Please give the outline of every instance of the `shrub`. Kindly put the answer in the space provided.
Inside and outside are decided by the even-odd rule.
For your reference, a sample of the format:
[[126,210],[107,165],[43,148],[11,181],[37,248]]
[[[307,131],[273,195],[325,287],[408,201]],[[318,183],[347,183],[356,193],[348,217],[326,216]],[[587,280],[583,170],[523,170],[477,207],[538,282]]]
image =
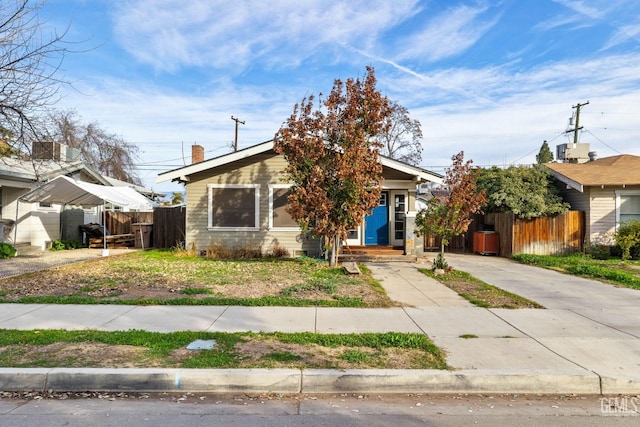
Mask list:
[[446,271],[450,268],[444,257],[442,253],[438,253],[437,257],[434,259],[432,269],[434,271],[437,269],[441,269]]
[[50,250],[52,251],[67,250],[77,249],[83,247],[82,243],[78,241],[74,240],[53,240]]
[[204,257],[214,259],[232,259],[231,251],[219,244],[211,243],[204,253]]
[[632,258],[637,259],[640,255],[640,221],[627,221],[621,225],[615,233],[614,237],[617,245],[620,247],[622,254],[621,256],[622,260],[627,260]]
[[16,249],[11,245],[7,243],[0,243],[0,259],[7,258],[15,256],[16,252]]
[[197,252],[195,248],[195,244],[192,243],[187,247],[180,243],[177,243],[171,250],[175,256],[180,258],[185,257],[193,257],[197,256]]
[[231,250],[233,260],[234,259],[258,259],[263,257],[261,249],[255,247],[249,243],[245,244],[247,245]]
[[590,243],[585,246],[585,254],[593,259],[602,260],[607,260],[611,258],[611,247],[606,245],[594,243]]
[[223,260],[242,259],[258,259],[264,257],[260,249],[253,246],[249,243],[244,246],[238,248],[230,249],[216,243],[212,243],[205,251],[204,256],[207,258]]
[[268,252],[267,252],[266,256],[270,258],[288,258],[290,257],[290,253],[285,247],[281,246],[278,244],[274,244]]

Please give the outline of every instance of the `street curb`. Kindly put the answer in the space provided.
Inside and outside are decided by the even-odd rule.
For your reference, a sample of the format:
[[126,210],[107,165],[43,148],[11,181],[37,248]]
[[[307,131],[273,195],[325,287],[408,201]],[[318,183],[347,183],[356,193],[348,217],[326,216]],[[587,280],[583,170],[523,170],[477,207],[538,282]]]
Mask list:
[[178,369],[134,368],[128,369],[82,368],[0,368],[0,391],[41,391],[174,392],[178,391],[223,393],[230,392],[298,394],[298,393],[491,393],[550,394],[640,394],[640,382],[611,378],[602,378],[593,373],[543,371],[539,372],[524,371],[514,372],[479,370],[446,371],[434,370],[385,370],[367,369],[363,370],[285,369]]

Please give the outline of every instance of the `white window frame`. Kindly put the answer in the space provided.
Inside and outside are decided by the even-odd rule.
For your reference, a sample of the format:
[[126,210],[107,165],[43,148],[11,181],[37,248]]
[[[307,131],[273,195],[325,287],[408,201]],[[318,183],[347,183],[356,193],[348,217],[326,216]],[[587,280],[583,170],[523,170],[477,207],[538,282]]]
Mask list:
[[268,184],[269,197],[269,201],[268,224],[268,229],[278,231],[300,231],[300,226],[292,227],[277,227],[273,225],[273,217],[274,189],[288,189],[293,186],[290,184]]
[[[228,231],[260,231],[259,221],[260,203],[260,184],[208,184],[207,187],[207,226],[208,230],[213,231],[221,230]],[[254,189],[255,202],[254,223],[254,227],[217,227],[213,226],[213,211],[212,207],[213,197],[213,189],[220,189],[218,188],[229,189]]]
[[38,211],[49,212],[57,210],[53,203],[47,202],[37,202],[37,209]]
[[620,218],[621,200],[621,196],[640,196],[640,190],[615,190],[616,199],[615,197],[616,205],[616,210],[615,208],[616,216],[616,221],[615,228],[618,229],[620,225]]

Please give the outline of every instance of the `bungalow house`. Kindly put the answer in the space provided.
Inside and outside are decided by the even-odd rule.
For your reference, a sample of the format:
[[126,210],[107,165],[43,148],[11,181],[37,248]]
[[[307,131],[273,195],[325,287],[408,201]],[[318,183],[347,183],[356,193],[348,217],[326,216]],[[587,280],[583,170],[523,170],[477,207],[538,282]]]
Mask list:
[[640,220],[640,156],[630,155],[619,155],[600,159],[584,163],[548,163],[544,166],[558,179],[565,185],[562,196],[570,204],[572,209],[584,211],[586,228],[585,232],[586,240],[591,243],[613,245],[613,235],[619,224],[629,220]]
[[[309,239],[302,235],[299,227],[286,211],[287,195],[290,184],[283,182],[282,172],[286,166],[286,159],[273,150],[273,141],[268,141],[242,150],[160,174],[156,182],[177,181],[186,184],[186,245],[202,252],[215,243],[229,249],[251,246],[266,252],[275,247],[284,247],[293,255],[318,256],[321,250],[320,242],[316,239]],[[427,182],[442,183],[442,177],[426,170],[389,158],[380,156],[380,161],[383,167],[382,195],[379,204],[359,227],[352,232],[345,243],[350,246],[361,246],[370,245],[402,247],[406,255],[421,255],[423,248],[422,239],[415,237],[414,229],[416,190],[418,185]],[[194,152],[193,159],[197,161],[203,158],[202,153]],[[197,150],[203,150],[198,146],[193,147]]]
[[[22,196],[39,186],[59,176],[66,176],[74,180],[113,187],[132,185],[120,181],[112,180],[97,173],[78,160],[30,160],[2,157],[0,161],[0,242],[7,242],[17,245],[27,245],[45,248],[48,242],[62,237],[65,222],[70,223],[73,214],[73,223],[84,224],[94,222],[101,222],[99,209],[92,206],[81,210],[75,209],[73,213],[62,205],[45,201],[29,202],[19,201]],[[110,206],[110,208],[126,210],[127,206]],[[142,191],[134,188],[143,194],[151,190]],[[77,230],[75,225],[72,229]]]

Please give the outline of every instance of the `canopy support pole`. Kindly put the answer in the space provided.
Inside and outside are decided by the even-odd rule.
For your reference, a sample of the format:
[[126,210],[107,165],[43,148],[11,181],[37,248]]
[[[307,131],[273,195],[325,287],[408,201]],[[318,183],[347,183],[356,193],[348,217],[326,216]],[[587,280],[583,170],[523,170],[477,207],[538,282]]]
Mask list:
[[[18,222],[19,208],[20,198],[16,199],[16,212],[14,228],[14,234],[13,245],[15,249],[17,245],[17,234]],[[15,257],[16,256],[18,256],[18,253],[16,249]]]
[[107,249],[106,234],[106,209],[105,207],[106,203],[104,199],[103,198],[103,203],[102,207],[103,213],[102,211],[103,217],[103,247],[102,256],[104,257],[109,256],[109,250]]

